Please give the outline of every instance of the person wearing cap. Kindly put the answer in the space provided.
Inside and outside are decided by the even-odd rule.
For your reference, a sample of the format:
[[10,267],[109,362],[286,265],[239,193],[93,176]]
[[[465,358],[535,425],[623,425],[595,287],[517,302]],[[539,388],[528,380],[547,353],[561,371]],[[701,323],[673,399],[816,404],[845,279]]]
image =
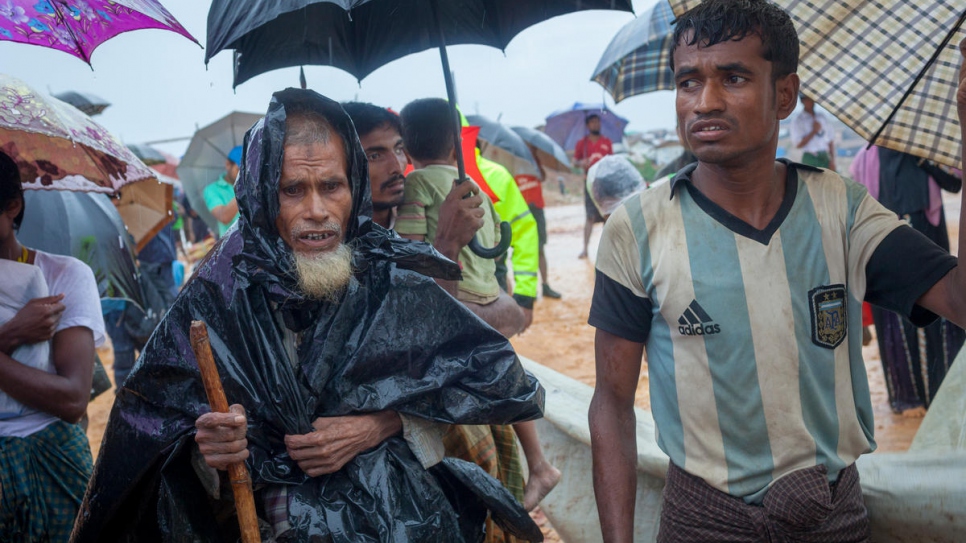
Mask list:
[[238,206],[235,198],[234,185],[238,175],[242,154],[242,146],[236,146],[229,152],[225,165],[226,171],[218,180],[206,187],[203,194],[205,203],[211,213],[218,222],[218,238],[222,237],[238,218]]

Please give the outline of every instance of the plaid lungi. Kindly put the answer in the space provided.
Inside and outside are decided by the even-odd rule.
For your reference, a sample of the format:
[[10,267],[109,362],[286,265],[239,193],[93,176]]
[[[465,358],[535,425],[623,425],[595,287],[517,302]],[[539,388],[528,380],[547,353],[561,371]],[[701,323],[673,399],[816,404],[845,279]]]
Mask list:
[[79,425],[58,421],[28,437],[0,437],[0,541],[7,543],[67,542],[92,471],[92,458],[87,437]]
[[820,465],[793,472],[775,481],[766,494],[761,505],[752,505],[716,489],[671,463],[667,474],[658,539],[658,543],[700,543],[707,542],[752,543],[857,543],[869,541],[869,528],[867,511],[863,503],[857,468],[853,464],[841,471],[836,483],[828,484],[827,467]]
[[[485,471],[500,481],[521,504],[524,493],[524,480],[514,432],[511,426],[495,425],[490,426],[472,425],[452,425],[443,438],[446,455],[477,464]],[[489,517],[486,523],[486,534],[485,543],[515,543],[521,541],[503,532]]]

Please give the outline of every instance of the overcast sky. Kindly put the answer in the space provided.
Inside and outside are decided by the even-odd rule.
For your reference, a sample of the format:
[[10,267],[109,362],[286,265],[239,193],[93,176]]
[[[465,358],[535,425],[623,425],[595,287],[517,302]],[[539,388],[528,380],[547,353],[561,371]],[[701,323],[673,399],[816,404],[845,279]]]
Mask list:
[[[203,49],[178,34],[160,30],[141,30],[121,35],[101,45],[92,55],[93,72],[84,62],[68,54],[30,45],[0,42],[0,70],[39,89],[56,93],[71,90],[93,93],[113,104],[95,119],[128,144],[191,136],[194,130],[234,110],[264,113],[273,91],[298,84],[298,67],[267,72],[232,90],[231,51],[220,52],[205,69]],[[610,40],[634,16],[626,12],[589,11],[558,17],[526,29],[509,44],[505,54],[497,49],[474,45],[453,46],[448,49],[464,111],[481,114],[511,125],[539,126],[547,115],[576,101],[608,103],[619,114],[630,120],[629,131],[674,127],[673,92],[665,91],[632,97],[615,106],[610,96],[590,76]],[[437,50],[407,56],[380,68],[360,83],[343,71],[328,67],[305,67],[309,87],[336,100],[363,100],[398,110],[412,99],[431,96],[445,97],[445,89]],[[208,0],[160,0],[200,43],[205,45]],[[157,146],[179,156],[187,146],[186,141]],[[652,7],[657,0],[632,0],[638,15]]]

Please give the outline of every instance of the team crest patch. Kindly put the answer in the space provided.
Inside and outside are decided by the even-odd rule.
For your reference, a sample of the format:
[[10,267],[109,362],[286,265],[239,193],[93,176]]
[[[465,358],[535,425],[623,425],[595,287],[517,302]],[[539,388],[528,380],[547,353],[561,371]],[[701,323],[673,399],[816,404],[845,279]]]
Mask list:
[[844,285],[836,285],[822,286],[811,290],[808,295],[811,318],[812,341],[817,345],[829,349],[833,349],[840,345],[847,335],[846,300],[846,289]]

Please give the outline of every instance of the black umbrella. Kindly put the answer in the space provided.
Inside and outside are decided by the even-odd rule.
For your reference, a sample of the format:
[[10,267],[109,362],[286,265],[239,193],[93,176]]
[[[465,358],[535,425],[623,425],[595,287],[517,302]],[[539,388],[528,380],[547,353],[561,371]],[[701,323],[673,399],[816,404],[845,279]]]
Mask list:
[[134,244],[119,214],[107,195],[99,193],[52,190],[28,190],[24,192],[25,210],[23,222],[17,236],[19,241],[26,246],[55,254],[75,257],[89,265],[94,273],[100,296],[128,299],[144,307],[133,252]]
[[59,99],[72,105],[91,117],[99,114],[112,104],[101,98],[89,93],[73,91],[66,92],[53,95]]
[[[278,68],[308,64],[333,66],[349,72],[360,80],[379,67],[406,55],[435,47],[439,48],[449,100],[453,107],[453,129],[459,142],[460,125],[456,107],[455,93],[445,45],[450,44],[482,44],[504,49],[517,33],[532,25],[559,15],[591,9],[608,9],[632,11],[630,0],[417,0],[256,0],[246,2],[214,0],[209,11],[206,54],[206,62],[221,50],[234,49],[234,84],[237,85],[258,74]],[[475,239],[469,246],[477,255],[493,258],[505,252],[511,238],[509,224],[502,223],[500,245],[492,249],[481,248]],[[461,145],[456,145],[459,180],[466,179]]]

